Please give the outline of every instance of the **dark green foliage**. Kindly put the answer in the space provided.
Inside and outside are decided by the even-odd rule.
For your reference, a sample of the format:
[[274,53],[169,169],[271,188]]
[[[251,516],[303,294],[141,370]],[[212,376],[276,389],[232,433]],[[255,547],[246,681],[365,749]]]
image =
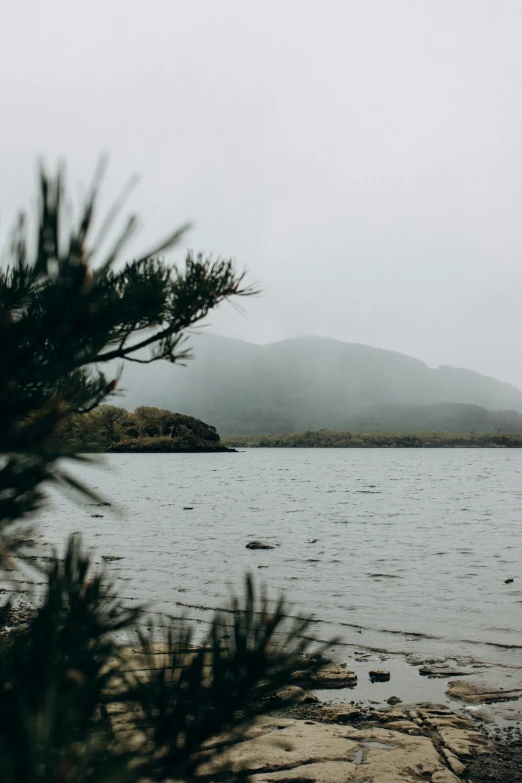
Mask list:
[[[136,222],[132,217],[114,244],[103,256],[99,244],[109,229],[114,209],[91,240],[98,187],[96,180],[76,226],[66,226],[62,177],[50,178],[42,171],[40,178],[40,197],[35,258],[31,263],[25,217],[20,218],[9,249],[9,266],[0,272],[0,451],[11,455],[0,468],[0,563],[21,539],[20,531],[13,531],[12,523],[37,508],[42,499],[40,487],[44,481],[64,481],[75,486],[74,480],[62,469],[58,458],[64,453],[53,436],[73,413],[89,413],[115,392],[120,371],[113,366],[116,359],[147,364],[162,359],[173,363],[187,357],[184,330],[200,321],[211,309],[228,298],[252,293],[229,260],[213,260],[189,253],[183,268],[166,264],[156,256],[176,244],[185,230],[178,229],[141,258],[114,270],[115,256],[128,239]],[[108,414],[105,425],[114,435],[119,422]],[[107,378],[100,368],[112,361],[112,379]]]
[[[147,660],[159,649],[157,640],[139,628],[140,611],[124,607],[104,572],[95,572],[76,537],[69,540],[63,560],[54,555],[43,577],[44,593],[25,624],[10,631],[7,626],[17,615],[15,595],[0,610],[0,783],[116,783],[197,779],[198,754],[215,755],[226,743],[238,740],[256,713],[270,705],[270,696],[286,681],[309,642],[303,639],[308,621],[296,621],[288,627],[281,602],[270,612],[266,598],[256,601],[251,580],[247,580],[245,606],[235,601],[226,615],[217,614],[200,649],[190,649],[192,630],[174,617],[168,624],[159,662],[136,675],[131,650],[141,647]],[[40,181],[40,207],[35,258],[30,263],[24,218],[20,219],[12,240],[10,266],[0,273],[0,455],[0,566],[16,569],[20,550],[29,545],[26,518],[41,506],[45,482],[63,483],[96,497],[63,468],[64,457],[79,460],[78,451],[92,445],[99,450],[129,439],[135,442],[204,443],[220,448],[217,430],[195,419],[145,407],[132,414],[104,402],[116,390],[120,369],[109,380],[99,368],[117,359],[148,364],[162,358],[172,363],[187,356],[182,333],[223,300],[250,292],[229,261],[211,261],[189,253],[183,270],[166,264],[155,256],[173,245],[183,232],[177,231],[143,257],[115,272],[113,261],[135,225],[133,217],[107,254],[94,266],[100,238],[88,243],[97,192],[95,185],[75,229],[63,225],[62,178],[50,179],[42,173]],[[228,739],[211,748],[208,741],[229,729]],[[105,236],[109,219],[99,231]]]
[[142,406],[131,412],[113,405],[104,405],[100,406],[89,414],[80,414],[72,415],[61,424],[53,438],[60,447],[76,450],[95,452],[109,451],[118,452],[139,452],[226,451],[215,428],[193,417],[151,407]]
[[140,435],[148,437],[181,437],[190,432],[194,437],[212,442],[218,442],[220,438],[215,428],[194,417],[172,412],[168,410],[145,406],[141,406],[136,409],[130,421],[135,423]]
[[477,448],[522,448],[522,435],[510,435],[485,433],[459,434],[449,432],[341,432],[325,430],[296,433],[224,437],[224,443],[231,447],[322,448]]
[[209,441],[193,437],[189,432],[186,437],[142,437],[125,439],[107,448],[106,451],[113,453],[190,453],[225,452],[233,450],[219,442]]
[[[0,646],[0,780],[7,782],[110,780],[109,772],[115,767],[109,749],[112,731],[104,709],[109,683],[117,671],[117,649],[113,635],[117,631],[130,626],[137,618],[137,612],[123,607],[110,584],[106,583],[101,573],[92,575],[88,559],[81,551],[78,539],[69,542],[63,563],[56,559],[46,573],[46,595],[26,630],[16,632],[10,644]],[[126,764],[125,756],[119,763]]]
[[[284,603],[281,599],[271,610],[265,593],[257,601],[251,579],[247,577],[244,607],[235,598],[228,612],[218,613],[214,618],[204,644],[187,656],[185,652],[192,642],[192,634],[189,628],[173,633],[171,628],[165,632],[166,666],[158,667],[156,650],[144,636],[140,635],[140,647],[146,651],[145,664],[153,674],[144,682],[137,678],[130,697],[141,704],[143,712],[136,723],[145,731],[149,730],[154,750],[152,765],[157,765],[150,774],[155,779],[183,776],[190,780],[200,760],[194,753],[196,749],[200,752],[206,740],[213,737],[217,741],[202,754],[206,760],[240,740],[254,717],[270,708],[271,700],[282,686],[287,684],[296,668],[303,665],[303,655],[309,647],[309,640],[303,637],[309,626],[308,620],[286,620]],[[305,661],[304,666],[310,672],[323,662],[319,654]],[[227,736],[218,736],[226,728]]]
[[98,415],[101,420],[107,439],[112,443],[120,439],[122,430],[127,424],[128,415],[126,410],[113,405],[103,404],[91,415],[95,416]]

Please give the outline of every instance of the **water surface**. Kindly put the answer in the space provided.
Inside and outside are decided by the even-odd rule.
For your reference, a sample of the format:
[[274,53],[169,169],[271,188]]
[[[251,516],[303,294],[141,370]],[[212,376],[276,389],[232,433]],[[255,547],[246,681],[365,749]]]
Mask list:
[[[522,663],[522,575],[519,568],[522,539],[522,450],[464,449],[253,449],[234,454],[181,454],[111,455],[103,458],[102,467],[76,467],[76,472],[120,508],[75,504],[69,494],[53,492],[52,503],[40,516],[43,538],[59,544],[68,532],[80,530],[100,560],[103,556],[123,595],[131,602],[147,602],[154,609],[170,613],[181,611],[202,622],[209,621],[210,609],[225,603],[232,590],[240,590],[245,572],[249,569],[275,593],[282,589],[298,612],[311,614],[317,621],[314,633],[325,639],[337,634],[348,645],[505,663]],[[276,545],[272,550],[254,551],[244,548],[254,538]]]

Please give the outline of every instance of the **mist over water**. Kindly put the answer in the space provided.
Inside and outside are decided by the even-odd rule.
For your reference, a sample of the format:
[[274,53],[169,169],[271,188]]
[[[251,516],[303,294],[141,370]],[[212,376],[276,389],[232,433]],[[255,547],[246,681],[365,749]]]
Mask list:
[[[321,639],[339,635],[345,643],[393,651],[467,657],[480,661],[522,663],[522,576],[518,575],[521,549],[522,455],[519,450],[295,449],[261,449],[232,454],[182,454],[112,455],[103,458],[100,467],[84,466],[76,472],[113,503],[112,507],[73,503],[72,497],[54,491],[51,504],[39,519],[42,539],[61,545],[67,533],[79,530],[99,561],[104,560],[122,595],[130,602],[147,603],[153,611],[183,613],[205,624],[210,618],[210,610],[225,604],[232,590],[240,591],[248,569],[276,595],[281,589],[293,605],[294,613],[310,613],[317,621],[314,631]],[[251,551],[244,547],[254,538],[276,545],[273,550]]]

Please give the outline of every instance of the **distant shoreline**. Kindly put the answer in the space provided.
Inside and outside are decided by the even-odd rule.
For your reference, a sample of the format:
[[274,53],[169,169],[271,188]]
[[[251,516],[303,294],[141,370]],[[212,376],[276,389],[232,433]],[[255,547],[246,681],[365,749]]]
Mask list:
[[105,453],[124,453],[126,454],[139,453],[234,453],[238,450],[225,444],[213,446],[199,446],[194,447],[190,446],[184,447],[172,446],[168,443],[154,443],[154,441],[159,439],[150,438],[150,445],[141,443],[135,447],[132,443],[115,444],[107,449],[101,450]]
[[363,433],[321,430],[296,433],[253,435],[222,436],[222,444],[232,448],[405,448],[522,448],[522,434],[462,433],[427,432],[367,432]]

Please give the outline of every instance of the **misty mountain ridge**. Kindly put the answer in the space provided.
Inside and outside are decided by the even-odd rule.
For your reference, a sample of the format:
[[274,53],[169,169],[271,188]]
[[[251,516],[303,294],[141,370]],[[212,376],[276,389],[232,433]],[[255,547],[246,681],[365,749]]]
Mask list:
[[456,431],[522,431],[522,391],[512,385],[467,369],[455,368],[448,365],[432,368],[420,360],[397,352],[323,337],[300,337],[263,345],[205,333],[191,338],[195,358],[180,368],[163,362],[144,367],[138,364],[126,364],[120,386],[126,394],[116,402],[129,408],[151,405],[194,416],[212,424],[223,434],[249,434],[294,432],[322,428],[353,431],[426,429]]

